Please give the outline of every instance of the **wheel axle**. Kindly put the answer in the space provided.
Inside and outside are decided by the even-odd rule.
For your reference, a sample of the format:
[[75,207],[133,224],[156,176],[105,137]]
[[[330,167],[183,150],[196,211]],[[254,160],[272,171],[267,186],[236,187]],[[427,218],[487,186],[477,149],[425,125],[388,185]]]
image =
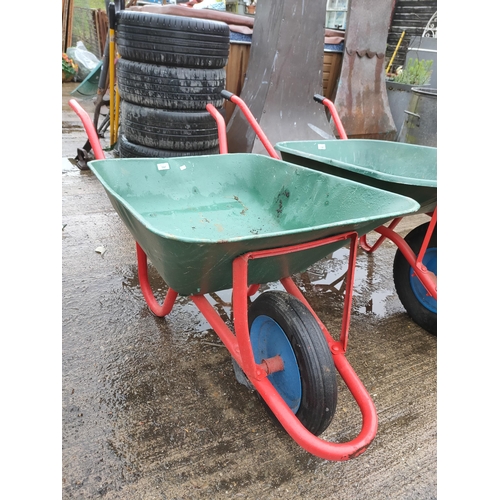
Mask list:
[[279,354],[271,358],[263,359],[261,363],[260,362],[260,367],[264,370],[267,375],[284,370],[284,365],[283,360]]

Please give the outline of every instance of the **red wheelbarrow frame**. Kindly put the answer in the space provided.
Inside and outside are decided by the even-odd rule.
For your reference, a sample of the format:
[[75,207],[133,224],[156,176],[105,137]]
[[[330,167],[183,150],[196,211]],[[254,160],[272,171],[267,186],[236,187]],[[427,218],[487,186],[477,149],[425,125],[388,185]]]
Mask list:
[[[403,217],[396,218],[387,226],[382,225],[373,230],[381,235],[373,245],[368,244],[366,235],[361,236],[359,244],[366,252],[373,253],[383,242],[386,238],[390,240],[396,245],[410,265],[429,295],[437,301],[437,276],[423,264],[423,258],[437,222],[437,206],[433,212],[428,214],[431,218],[427,231],[417,256],[404,239],[394,230]],[[238,106],[250,124],[270,156],[277,159],[282,159],[272,145],[243,99],[225,90],[221,92],[222,96]],[[321,103],[327,107],[342,140],[347,140],[348,138],[337,111],[332,101],[316,93],[314,100]],[[221,128],[223,121],[222,116],[216,118],[217,110],[209,103],[207,109],[217,121],[219,129],[219,142],[223,133]],[[220,144],[220,153],[227,152],[227,142],[224,137]]]
[[[233,292],[234,334],[204,295],[190,295],[191,299],[209,323],[243,371],[251,383],[261,396],[284,428],[296,443],[310,453],[326,460],[343,461],[357,457],[366,450],[375,437],[378,425],[378,418],[375,406],[366,389],[345,356],[347,345],[352,303],[358,236],[356,232],[347,232],[342,234],[296,245],[249,252],[239,256],[233,260]],[[248,322],[248,297],[256,293],[260,285],[248,285],[248,262],[253,259],[267,258],[306,250],[333,243],[338,241],[350,241],[350,249],[343,314],[339,340],[335,340],[321,321],[291,277],[285,277],[280,280],[286,291],[301,301],[312,313],[322,330],[331,352],[336,368],[358,405],[362,416],[362,425],[359,434],[349,442],[341,443],[330,442],[316,436],[306,429],[273,386],[266,376],[284,368],[279,356],[256,363],[251,345]],[[170,287],[162,304],[157,301],[150,286],[147,267],[147,255],[136,241],[139,282],[145,301],[153,314],[162,317],[170,314],[178,294]],[[89,116],[73,98],[68,103],[80,118],[86,131],[96,159],[105,159],[95,128]],[[221,153],[227,153],[227,145],[224,120],[216,108],[209,104],[207,109],[217,121]]]

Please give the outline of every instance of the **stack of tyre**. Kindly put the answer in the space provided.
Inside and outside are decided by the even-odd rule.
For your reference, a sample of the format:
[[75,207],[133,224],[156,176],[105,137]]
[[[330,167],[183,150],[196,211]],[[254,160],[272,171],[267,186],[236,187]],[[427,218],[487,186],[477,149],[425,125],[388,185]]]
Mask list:
[[218,134],[216,121],[206,110],[207,103],[211,103],[222,113],[223,99],[220,92],[225,88],[226,75],[225,70],[229,52],[229,28],[226,23],[194,18],[123,10],[117,13],[116,44],[119,55],[116,68],[116,78],[120,99],[120,124],[118,144],[118,152],[121,157],[166,157],[213,154],[218,154]]

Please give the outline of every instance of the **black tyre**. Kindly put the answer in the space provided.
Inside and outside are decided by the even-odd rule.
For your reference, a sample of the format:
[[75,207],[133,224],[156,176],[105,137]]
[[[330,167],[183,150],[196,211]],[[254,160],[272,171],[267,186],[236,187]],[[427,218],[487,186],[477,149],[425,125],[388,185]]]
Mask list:
[[153,64],[135,62],[120,58],[117,63],[117,83],[121,98],[135,104],[149,107],[174,110],[206,110],[206,104],[210,103],[216,107],[222,107],[224,102],[220,92],[225,89],[225,69],[202,69],[171,67]]
[[[262,293],[249,307],[249,320],[250,336],[256,362],[260,363],[263,359],[273,357],[278,354],[282,357],[285,367],[283,371],[273,373],[267,377],[304,426],[313,434],[320,435],[330,424],[336,409],[337,399],[337,385],[335,368],[330,350],[319,325],[305,305],[288,293],[276,291]],[[262,400],[268,411],[273,415],[271,411]]]
[[[412,268],[399,249],[395,255],[393,271],[395,287],[399,298],[412,320],[431,334],[437,335],[437,302],[427,291],[418,278],[414,273]],[[431,237],[428,247],[423,259],[423,263],[427,269],[437,275],[437,226],[436,226]],[[412,230],[404,239],[417,256],[422,245],[429,223],[425,223]]]
[[194,151],[176,151],[152,148],[132,143],[122,134],[121,134],[118,141],[118,151],[121,158],[166,158],[184,156],[209,155],[219,154],[219,148],[217,147],[206,150]]
[[180,151],[194,151],[210,149],[218,146],[218,137],[217,124],[213,117],[207,111],[187,112],[172,111],[135,105],[124,100],[121,104],[121,130],[128,140],[136,144],[157,149],[162,149]]
[[161,14],[127,11],[120,11],[117,15],[116,42],[119,54],[123,58],[139,62],[196,68],[223,68],[227,62],[229,51],[229,28],[227,24],[222,22]]

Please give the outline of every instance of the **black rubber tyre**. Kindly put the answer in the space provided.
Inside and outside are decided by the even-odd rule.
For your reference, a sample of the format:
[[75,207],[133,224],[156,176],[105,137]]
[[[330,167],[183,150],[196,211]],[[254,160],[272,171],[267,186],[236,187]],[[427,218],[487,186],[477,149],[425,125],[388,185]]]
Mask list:
[[[413,269],[399,249],[395,256],[393,269],[393,273],[395,286],[399,299],[414,322],[433,335],[437,335],[437,301],[427,294],[427,292],[416,276],[412,276]],[[417,256],[422,245],[429,223],[425,223],[412,230],[404,239]],[[423,260],[424,265],[431,271],[437,273],[437,227],[436,225]]]
[[[257,363],[261,362],[261,350],[257,347],[262,345],[268,358],[280,353],[284,360],[285,370],[270,375],[269,379],[287,402],[303,425],[313,434],[319,435],[329,426],[335,413],[337,401],[337,389],[336,372],[331,352],[319,325],[305,305],[287,293],[279,291],[269,291],[260,295],[249,307],[249,325],[252,344]],[[297,383],[300,393],[298,402],[292,407],[283,393],[295,391]],[[264,405],[277,422],[274,415],[261,398]],[[298,367],[298,374],[294,379],[294,374]],[[281,380],[271,378],[280,375]]]
[[121,103],[121,130],[128,140],[136,144],[157,149],[162,149],[180,151],[194,151],[210,149],[218,146],[218,137],[217,124],[213,117],[206,111],[186,112],[172,111],[135,105],[124,100]]
[[222,22],[169,15],[129,11],[124,10],[117,13],[116,43],[119,54],[123,58],[139,62],[196,68],[223,68],[226,64],[228,59],[230,34],[228,25]]
[[165,158],[185,156],[211,155],[215,154],[219,154],[219,148],[217,147],[206,150],[194,151],[176,151],[152,148],[132,143],[121,133],[118,140],[118,151],[121,158]]
[[222,107],[224,102],[220,92],[225,89],[225,69],[202,69],[171,67],[153,64],[135,62],[120,58],[117,63],[117,83],[121,98],[129,102],[139,105],[156,108],[174,110],[206,110],[206,104],[210,103],[216,107]]

